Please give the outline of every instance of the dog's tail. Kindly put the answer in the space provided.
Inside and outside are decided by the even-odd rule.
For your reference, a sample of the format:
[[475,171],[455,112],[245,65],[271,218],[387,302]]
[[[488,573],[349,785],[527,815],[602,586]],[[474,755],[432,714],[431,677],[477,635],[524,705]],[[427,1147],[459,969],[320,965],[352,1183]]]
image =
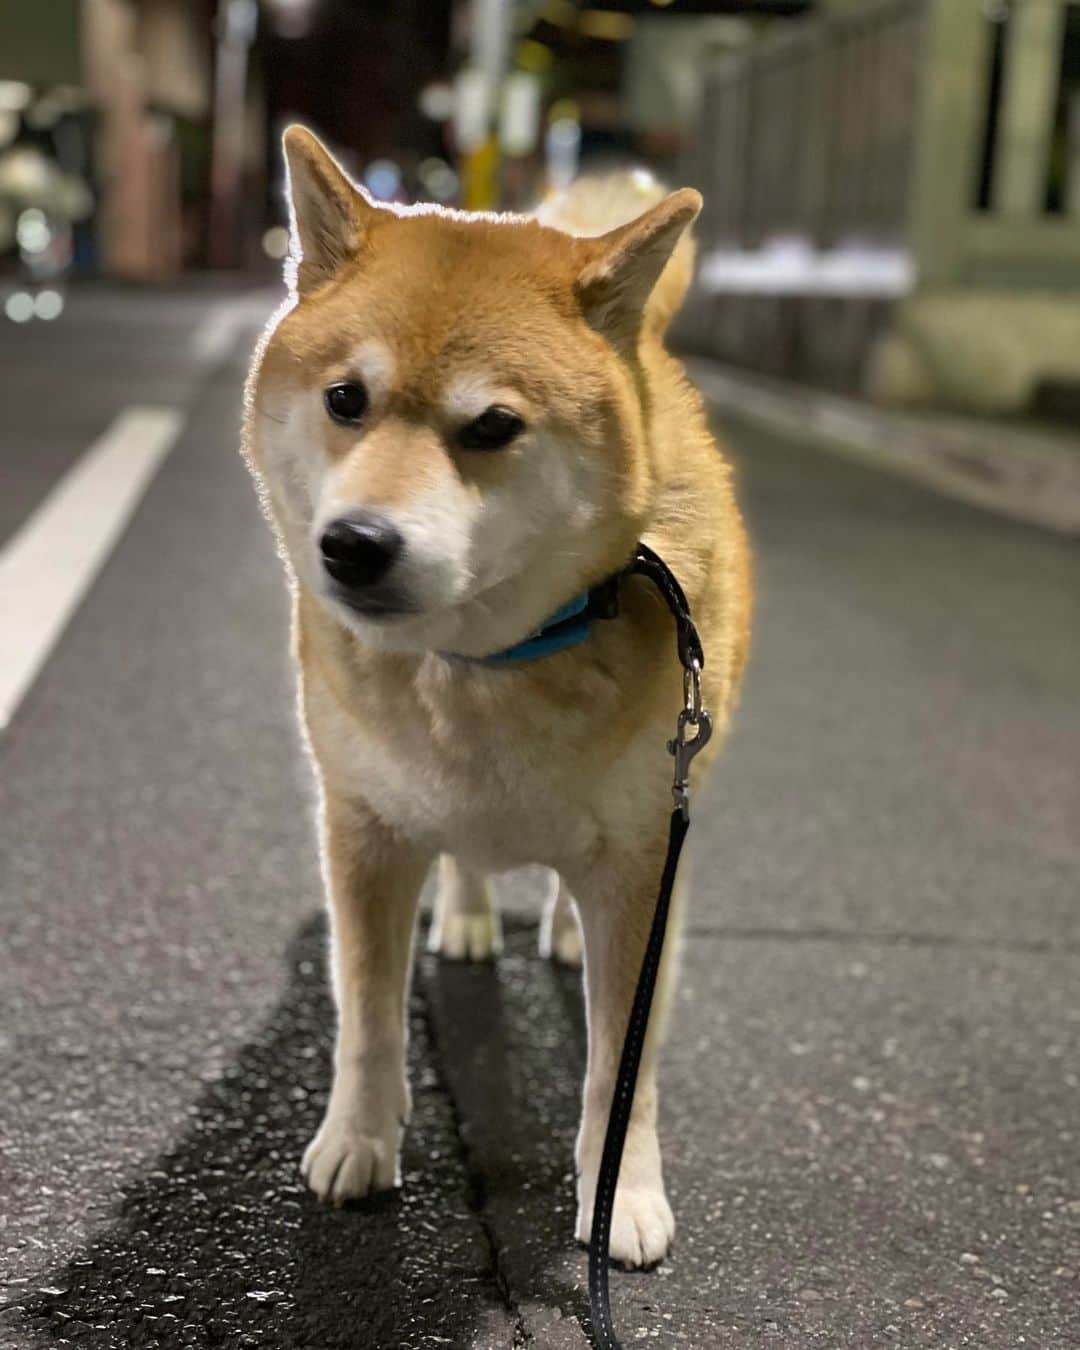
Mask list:
[[[574,235],[597,236],[628,222],[664,199],[668,190],[646,169],[633,169],[600,176],[585,176],[576,180],[564,191],[547,199],[536,212],[541,222]],[[655,336],[661,336],[680,307],[693,278],[695,243],[688,230],[680,240],[653,290],[646,309],[646,323]]]

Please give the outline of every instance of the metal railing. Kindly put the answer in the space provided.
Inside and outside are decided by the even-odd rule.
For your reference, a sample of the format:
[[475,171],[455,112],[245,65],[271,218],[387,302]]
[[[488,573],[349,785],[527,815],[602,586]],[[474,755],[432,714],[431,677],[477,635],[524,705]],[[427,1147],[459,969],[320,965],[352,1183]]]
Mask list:
[[[1067,185],[1065,212],[1047,212],[1042,196],[1065,33],[1076,33],[1078,0],[1017,0],[997,9],[978,0],[866,0],[844,13],[792,22],[724,56],[705,74],[700,129],[687,171],[703,188],[707,207],[699,230],[704,250],[760,250],[778,239],[797,238],[820,252],[852,244],[904,253],[918,284],[1080,285],[1080,230],[1070,202],[1080,207],[1080,192]],[[1069,154],[1080,175],[1080,91],[1074,91],[1077,146]]]
[[793,24],[776,35],[725,57],[705,78],[701,131],[693,164],[710,205],[702,230],[708,242],[752,248],[777,235],[798,235],[824,247],[848,237],[894,242],[905,230],[921,43],[928,0],[877,0],[845,16]]

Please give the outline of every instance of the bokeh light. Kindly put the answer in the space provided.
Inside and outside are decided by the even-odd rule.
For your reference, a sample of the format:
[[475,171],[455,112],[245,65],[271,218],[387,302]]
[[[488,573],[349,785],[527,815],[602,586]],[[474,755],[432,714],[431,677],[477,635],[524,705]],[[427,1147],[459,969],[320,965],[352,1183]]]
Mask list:
[[52,235],[44,212],[37,208],[29,208],[21,213],[18,219],[16,230],[17,243],[26,253],[33,254],[42,253],[48,248]]
[[23,323],[33,318],[35,307],[33,297],[26,291],[15,291],[6,298],[4,305],[4,312],[9,319],[16,323]]
[[41,291],[37,296],[34,302],[34,311],[39,319],[50,321],[60,317],[64,307],[64,300],[62,294],[57,290],[49,288]]
[[364,185],[376,199],[386,201],[394,200],[399,194],[402,184],[402,175],[400,167],[396,162],[385,158],[372,161],[366,168],[363,175]]
[[261,242],[263,251],[268,257],[276,261],[284,259],[289,252],[290,240],[289,231],[283,226],[277,225],[267,228],[262,236]]

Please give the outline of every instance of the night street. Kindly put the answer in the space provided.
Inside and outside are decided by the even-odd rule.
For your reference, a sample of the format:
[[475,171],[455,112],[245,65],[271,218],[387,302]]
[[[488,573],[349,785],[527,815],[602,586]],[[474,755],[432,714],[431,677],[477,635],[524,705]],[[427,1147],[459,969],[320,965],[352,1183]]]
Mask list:
[[[573,1147],[585,1053],[579,977],[536,956],[538,875],[503,881],[508,950],[495,968],[417,959],[410,1051],[414,1104],[400,1193],[339,1211],[319,1206],[300,1183],[298,1162],[326,1103],[332,1030],[310,773],[296,731],[282,571],[237,447],[241,387],[252,338],[277,296],[205,283],[178,292],[84,286],[56,322],[0,323],[0,560],[93,444],[131,408],[175,410],[147,489],[52,649],[11,696],[12,720],[0,734],[0,896],[4,937],[2,1043],[3,1346],[421,1348],[585,1347],[586,1255],[573,1245]],[[1075,542],[967,507],[875,470],[733,421],[727,428],[755,546],[759,612],[743,702],[711,786],[698,794],[688,856],[694,894],[662,1082],[661,1137],[677,1232],[674,1254],[654,1273],[612,1273],[615,1318],[629,1346],[1075,1350],[1080,1337],[1080,564]]]

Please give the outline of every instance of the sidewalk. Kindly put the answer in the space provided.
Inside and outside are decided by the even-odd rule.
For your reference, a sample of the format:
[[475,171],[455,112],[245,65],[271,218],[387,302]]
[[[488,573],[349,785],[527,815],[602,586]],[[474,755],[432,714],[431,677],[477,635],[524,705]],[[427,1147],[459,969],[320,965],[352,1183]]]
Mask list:
[[913,478],[945,494],[1001,515],[1069,535],[1080,534],[1080,435],[1008,421],[967,417],[956,414],[884,408],[854,397],[828,392],[747,371],[695,356],[686,361],[692,377],[714,408],[833,452],[845,454],[871,466]]

